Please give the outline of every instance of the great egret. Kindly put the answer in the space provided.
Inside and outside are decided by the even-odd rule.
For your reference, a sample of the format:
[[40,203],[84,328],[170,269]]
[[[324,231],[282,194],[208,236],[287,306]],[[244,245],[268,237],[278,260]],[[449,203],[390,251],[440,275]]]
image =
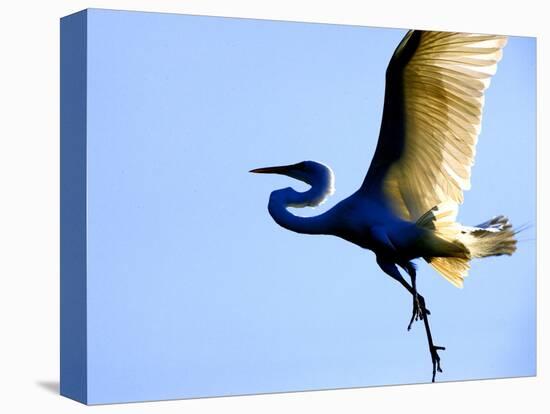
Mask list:
[[[360,188],[353,194],[322,214],[314,217],[298,217],[289,212],[286,207],[318,206],[334,191],[334,174],[330,168],[318,162],[306,161],[290,165],[255,169],[250,172],[282,174],[307,183],[312,187],[303,193],[287,188],[272,192],[269,199],[268,210],[273,219],[282,227],[298,233],[334,235],[374,252],[380,268],[406,288],[413,295],[413,308],[408,330],[415,320],[423,320],[432,362],[432,383],[437,371],[442,373],[438,351],[445,349],[433,343],[425,300],[416,290],[416,269],[412,259],[423,258],[454,286],[462,287],[471,259],[505,254],[510,255],[516,250],[515,231],[505,216],[498,216],[476,226],[465,226],[455,221],[459,206],[463,201],[463,190],[470,189],[470,174],[480,128],[485,91],[489,84],[507,40],[505,36],[410,30],[396,48],[387,69],[383,117],[377,146],[370,167]],[[411,285],[404,279],[397,266],[409,273]]]

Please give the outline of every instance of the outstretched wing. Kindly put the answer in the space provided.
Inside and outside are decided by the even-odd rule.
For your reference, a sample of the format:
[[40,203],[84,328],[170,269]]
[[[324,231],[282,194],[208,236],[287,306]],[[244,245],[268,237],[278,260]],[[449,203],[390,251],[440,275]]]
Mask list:
[[379,139],[373,160],[360,191],[381,191],[397,213],[404,219],[415,220],[433,207],[443,202],[463,203],[463,190],[470,189],[470,172],[474,161],[475,147],[480,130],[485,91],[489,85],[507,40],[505,36],[442,32],[409,31],[396,49],[387,69],[384,108]]

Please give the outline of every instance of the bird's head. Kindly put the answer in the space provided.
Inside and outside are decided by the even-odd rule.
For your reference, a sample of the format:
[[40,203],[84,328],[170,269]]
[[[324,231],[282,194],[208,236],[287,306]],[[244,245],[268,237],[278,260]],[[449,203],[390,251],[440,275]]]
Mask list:
[[315,161],[303,161],[295,164],[280,166],[257,168],[249,171],[252,173],[269,174],[276,174],[285,175],[308,184],[312,187],[308,192],[312,198],[306,205],[314,206],[319,204],[334,192],[334,175],[330,167]]

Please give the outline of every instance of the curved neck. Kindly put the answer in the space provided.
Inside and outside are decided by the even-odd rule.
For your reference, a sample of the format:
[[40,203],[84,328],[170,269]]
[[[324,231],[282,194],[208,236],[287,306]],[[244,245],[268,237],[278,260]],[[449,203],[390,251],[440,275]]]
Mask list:
[[318,200],[320,189],[313,187],[305,192],[298,192],[290,188],[275,191],[271,193],[268,206],[269,213],[276,222],[281,226],[289,230],[300,233],[309,234],[330,234],[330,224],[328,212],[312,217],[303,217],[297,216],[288,211],[286,207],[302,207],[311,205]]

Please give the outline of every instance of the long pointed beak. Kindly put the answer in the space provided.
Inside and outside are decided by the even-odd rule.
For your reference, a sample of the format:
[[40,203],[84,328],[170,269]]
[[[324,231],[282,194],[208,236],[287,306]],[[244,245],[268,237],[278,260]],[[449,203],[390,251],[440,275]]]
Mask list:
[[291,170],[292,165],[288,165],[286,166],[279,166],[269,167],[259,168],[253,169],[249,171],[250,173],[275,174],[284,174],[289,171],[290,168]]

